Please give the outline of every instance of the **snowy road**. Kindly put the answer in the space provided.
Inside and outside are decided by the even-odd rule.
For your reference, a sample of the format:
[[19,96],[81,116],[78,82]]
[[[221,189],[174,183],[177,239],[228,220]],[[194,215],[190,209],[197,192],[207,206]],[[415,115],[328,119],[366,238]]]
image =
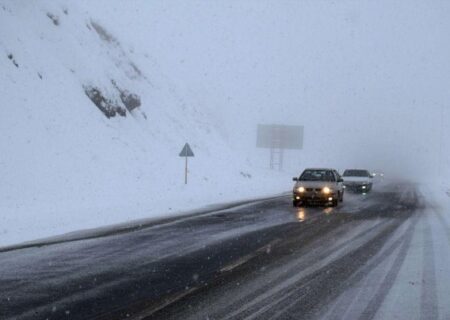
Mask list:
[[93,239],[0,253],[0,319],[278,319],[450,319],[450,256],[450,231],[447,212],[434,202],[425,201],[418,189],[411,185],[390,185],[376,190],[367,196],[347,195],[346,201],[337,208],[292,208],[289,197],[268,200],[154,225],[137,231]]

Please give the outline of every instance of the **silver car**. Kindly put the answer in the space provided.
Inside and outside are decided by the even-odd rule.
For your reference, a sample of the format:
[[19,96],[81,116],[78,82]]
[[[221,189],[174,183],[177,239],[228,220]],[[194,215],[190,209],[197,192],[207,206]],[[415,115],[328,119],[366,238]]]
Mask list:
[[310,168],[304,170],[300,177],[294,177],[293,180],[296,181],[293,191],[293,206],[295,207],[306,204],[317,204],[330,205],[334,207],[338,205],[338,203],[343,201],[344,194],[343,179],[335,169],[314,168]]
[[356,192],[363,193],[367,193],[371,191],[373,184],[373,176],[368,170],[362,169],[348,169],[343,172],[344,185],[346,190]]

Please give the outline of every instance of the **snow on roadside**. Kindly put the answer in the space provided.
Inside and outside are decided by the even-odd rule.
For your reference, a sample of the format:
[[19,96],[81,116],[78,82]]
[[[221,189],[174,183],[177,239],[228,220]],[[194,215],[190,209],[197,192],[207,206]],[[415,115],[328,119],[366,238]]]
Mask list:
[[[212,204],[276,194],[289,190],[291,186],[291,174],[267,170],[260,159],[251,159],[241,153],[242,147],[228,140],[220,118],[214,113],[214,109],[194,104],[192,99],[181,95],[151,57],[141,45],[138,30],[125,30],[120,38],[112,32],[114,24],[100,6],[56,0],[30,1],[0,0],[0,96],[5,107],[0,120],[0,145],[2,149],[0,160],[0,247],[74,231],[152,217],[165,217]],[[123,107],[117,87],[138,95],[142,103],[138,110],[108,118],[93,104],[84,91],[87,86],[98,88],[107,98]],[[184,159],[177,156],[185,142],[190,142],[196,156],[189,161],[189,184],[184,186]]]
[[135,193],[124,196],[123,201],[118,201],[109,205],[104,203],[109,199],[101,199],[91,198],[83,203],[57,204],[52,207],[43,202],[34,208],[26,207],[21,207],[15,210],[12,215],[2,215],[0,233],[0,247],[59,235],[71,232],[125,223],[131,224],[136,220],[152,218],[156,219],[189,214],[196,210],[212,205],[276,195],[286,191],[286,186],[289,186],[289,180],[284,176],[276,181],[267,174],[267,179],[253,179],[230,188],[221,190],[220,186],[209,184],[201,184],[195,185],[195,179],[187,186],[180,184],[169,188],[164,192],[153,195],[142,189]]
[[402,319],[428,318],[432,319],[440,317],[447,318],[450,314],[450,308],[446,302],[450,293],[450,277],[448,270],[450,259],[447,253],[450,248],[450,199],[446,194],[446,190],[438,185],[427,184],[419,186],[420,193],[424,198],[424,207],[418,209],[417,222],[414,228],[410,244],[407,249],[405,257],[393,286],[377,314],[376,319],[383,319],[387,317]]

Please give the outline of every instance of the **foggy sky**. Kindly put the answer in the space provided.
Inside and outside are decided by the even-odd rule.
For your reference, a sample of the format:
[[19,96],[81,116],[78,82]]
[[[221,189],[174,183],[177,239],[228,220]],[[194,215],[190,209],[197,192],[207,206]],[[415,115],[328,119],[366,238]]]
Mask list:
[[[263,154],[254,149],[256,123],[300,124],[305,126],[304,151],[290,154],[289,170],[300,170],[303,166],[324,165],[338,167],[366,167],[408,177],[434,176],[440,166],[448,168],[450,75],[450,1],[253,1],[184,1],[158,2],[138,1],[142,10],[135,12],[136,20],[130,23],[141,25],[142,43],[132,44],[151,55],[163,71],[190,100],[222,118],[224,128],[232,142],[240,145],[244,154],[250,156]],[[126,30],[129,23],[118,19],[115,32],[126,38]],[[121,15],[111,6],[111,14]]]

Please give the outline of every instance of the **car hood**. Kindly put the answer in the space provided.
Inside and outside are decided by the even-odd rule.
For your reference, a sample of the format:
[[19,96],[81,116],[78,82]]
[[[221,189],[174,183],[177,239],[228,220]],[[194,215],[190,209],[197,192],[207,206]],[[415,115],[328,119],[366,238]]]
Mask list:
[[333,182],[315,181],[299,181],[295,184],[295,188],[302,187],[300,186],[307,188],[318,188],[331,187],[335,186],[335,183]]

